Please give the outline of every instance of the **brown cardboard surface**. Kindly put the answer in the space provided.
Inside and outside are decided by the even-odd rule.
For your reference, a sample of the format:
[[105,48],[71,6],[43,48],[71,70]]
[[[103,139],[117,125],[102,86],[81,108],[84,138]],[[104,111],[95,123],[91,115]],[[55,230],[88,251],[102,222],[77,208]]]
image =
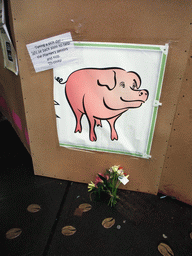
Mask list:
[[28,146],[27,131],[27,127],[26,123],[25,116],[22,91],[21,90],[20,78],[10,71],[4,68],[3,58],[3,54],[1,48],[0,51],[0,99],[1,103],[0,106],[0,110],[5,117],[10,121],[16,132],[27,149],[29,151],[30,151],[29,144]]
[[[86,183],[94,179],[96,174],[103,171],[113,165],[121,164],[130,176],[130,183],[122,188],[155,194],[158,192],[159,183],[166,153],[170,134],[178,99],[187,62],[187,57],[191,39],[191,24],[192,1],[162,1],[158,0],[128,1],[81,1],[77,0],[71,1],[61,1],[19,0],[15,1],[10,0],[15,40],[19,62],[21,86],[30,141],[30,147],[34,166],[35,174]],[[53,70],[35,73],[27,50],[26,44],[60,34],[71,31],[73,40],[90,41],[98,41],[129,43],[164,44],[169,42],[170,46],[161,99],[162,105],[159,109],[150,160],[136,158],[128,156],[97,152],[86,152],[68,149],[59,147],[56,128],[56,124],[53,100]]]
[[[28,137],[27,126],[25,116],[25,111],[21,86],[20,77],[16,75],[4,67],[3,54],[2,49],[0,44],[0,100],[1,98],[0,110],[5,117],[10,121],[20,139],[30,153]],[[14,36],[13,25],[12,14],[10,8],[10,2],[5,1],[5,8],[6,24],[12,41],[15,48]]]
[[191,155],[192,151],[192,105],[191,107],[192,99],[192,93],[191,89],[192,81],[192,44],[191,46],[190,52],[188,52],[187,70],[183,78],[182,87],[180,93],[176,111],[169,142],[163,170],[161,178],[159,190],[164,193],[168,195],[175,196],[177,199],[192,205],[192,192],[191,188],[192,180],[192,174],[191,170],[192,164],[192,159]]

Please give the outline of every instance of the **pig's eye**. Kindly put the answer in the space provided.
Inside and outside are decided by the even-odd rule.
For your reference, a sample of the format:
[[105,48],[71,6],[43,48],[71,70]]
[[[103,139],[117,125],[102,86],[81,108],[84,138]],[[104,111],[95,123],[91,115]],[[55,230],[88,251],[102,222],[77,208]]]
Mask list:
[[120,82],[120,86],[123,88],[125,88],[125,83],[124,82]]
[[134,84],[131,86],[131,89],[134,89],[132,90],[137,89],[137,87],[136,83],[132,83]]

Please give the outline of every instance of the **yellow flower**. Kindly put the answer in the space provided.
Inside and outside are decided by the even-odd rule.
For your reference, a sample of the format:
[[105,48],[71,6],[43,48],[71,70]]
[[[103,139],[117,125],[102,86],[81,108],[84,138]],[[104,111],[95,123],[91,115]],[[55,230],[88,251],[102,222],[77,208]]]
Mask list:
[[129,175],[124,176],[128,179]]
[[91,181],[92,182],[88,184],[88,192],[89,192],[94,189],[92,188],[95,188],[95,184]]

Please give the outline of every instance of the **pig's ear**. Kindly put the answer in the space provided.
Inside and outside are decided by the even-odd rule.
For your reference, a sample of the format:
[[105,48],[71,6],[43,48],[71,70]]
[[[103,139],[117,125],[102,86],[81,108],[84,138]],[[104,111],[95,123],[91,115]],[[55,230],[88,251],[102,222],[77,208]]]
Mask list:
[[105,86],[109,89],[107,90],[113,90],[116,86],[117,81],[116,80],[116,72],[112,70],[102,70],[101,73],[100,77],[97,80],[97,85],[101,86]]

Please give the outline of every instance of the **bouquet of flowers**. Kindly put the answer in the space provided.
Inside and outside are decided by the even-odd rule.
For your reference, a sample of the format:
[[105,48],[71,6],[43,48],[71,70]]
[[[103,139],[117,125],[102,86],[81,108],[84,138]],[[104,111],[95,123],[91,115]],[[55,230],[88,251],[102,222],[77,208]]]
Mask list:
[[119,197],[117,194],[117,190],[120,184],[123,183],[124,185],[128,182],[129,182],[128,178],[129,176],[124,172],[123,167],[114,165],[116,166],[112,166],[109,170],[107,170],[105,174],[98,173],[95,182],[91,181],[88,185],[88,190],[91,194],[95,194],[97,200],[100,200],[107,195],[109,197],[109,201],[108,205],[113,206],[115,206]]

